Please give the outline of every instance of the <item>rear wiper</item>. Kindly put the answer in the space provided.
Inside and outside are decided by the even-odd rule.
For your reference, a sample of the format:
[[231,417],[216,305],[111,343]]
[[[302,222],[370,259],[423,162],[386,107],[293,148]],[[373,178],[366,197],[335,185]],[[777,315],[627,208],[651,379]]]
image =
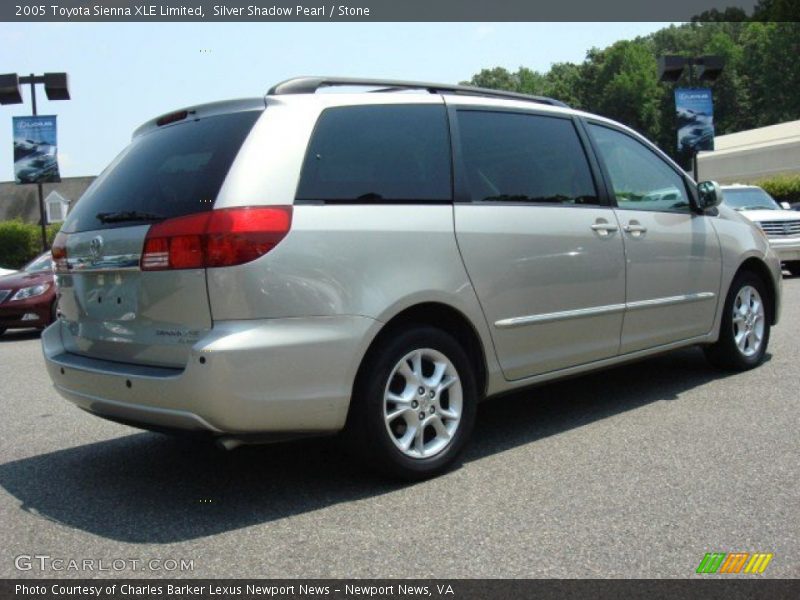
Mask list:
[[160,221],[165,219],[165,217],[157,214],[132,210],[133,211],[103,212],[96,214],[96,218],[103,223],[107,223],[133,221]]

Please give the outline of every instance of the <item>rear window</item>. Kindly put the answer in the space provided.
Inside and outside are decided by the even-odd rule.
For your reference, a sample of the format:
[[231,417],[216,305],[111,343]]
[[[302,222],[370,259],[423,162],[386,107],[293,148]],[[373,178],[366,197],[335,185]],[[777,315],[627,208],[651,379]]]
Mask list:
[[245,111],[185,121],[175,125],[166,126],[138,137],[121,153],[84,194],[68,217],[62,229],[66,233],[143,224],[142,220],[112,220],[105,222],[98,218],[98,214],[111,214],[132,212],[170,218],[210,210],[231,165],[246,136],[262,111]]
[[323,112],[315,128],[305,159],[297,195],[297,201],[354,202],[401,202],[450,201],[452,197],[450,148],[445,108],[439,105],[383,105],[329,108]]

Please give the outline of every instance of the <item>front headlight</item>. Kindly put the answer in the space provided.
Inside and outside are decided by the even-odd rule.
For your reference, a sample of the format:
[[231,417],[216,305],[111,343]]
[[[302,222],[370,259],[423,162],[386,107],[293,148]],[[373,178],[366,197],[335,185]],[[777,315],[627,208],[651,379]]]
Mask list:
[[50,288],[51,283],[44,283],[38,285],[20,289],[14,294],[10,300],[11,301],[23,300],[42,295]]

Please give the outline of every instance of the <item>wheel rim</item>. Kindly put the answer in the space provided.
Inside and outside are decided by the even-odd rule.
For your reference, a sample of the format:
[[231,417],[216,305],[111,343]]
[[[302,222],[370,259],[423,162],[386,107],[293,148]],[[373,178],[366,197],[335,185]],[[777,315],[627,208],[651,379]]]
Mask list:
[[417,459],[429,458],[442,452],[452,443],[461,421],[463,405],[463,392],[456,368],[442,352],[427,348],[414,350],[403,357],[394,367],[389,377],[384,394],[384,420],[386,429],[394,445],[406,456]]
[[733,334],[736,345],[740,353],[746,357],[750,357],[758,353],[762,346],[765,327],[765,311],[763,302],[757,290],[751,286],[743,286],[737,294],[733,306]]

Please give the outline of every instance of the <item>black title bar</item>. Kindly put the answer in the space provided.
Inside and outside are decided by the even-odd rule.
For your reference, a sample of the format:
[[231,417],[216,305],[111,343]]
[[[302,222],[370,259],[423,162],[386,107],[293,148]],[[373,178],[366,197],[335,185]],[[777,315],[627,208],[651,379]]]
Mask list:
[[714,9],[721,11],[731,7],[745,10],[752,15],[756,0],[522,0],[290,0],[164,0],[158,1],[98,0],[12,0],[0,3],[0,21],[51,22],[106,22],[213,21],[218,22],[295,21],[324,22],[347,21],[380,22],[569,21],[687,21],[700,13]]
[[800,598],[800,580],[772,580],[750,575],[725,577],[712,576],[691,580],[441,580],[290,580],[98,579],[73,579],[53,580],[31,579],[0,580],[0,599],[9,600],[183,600],[188,598],[203,600],[446,600],[526,599],[581,599],[590,598],[598,600],[639,599],[718,599],[723,600],[752,599],[777,600]]

